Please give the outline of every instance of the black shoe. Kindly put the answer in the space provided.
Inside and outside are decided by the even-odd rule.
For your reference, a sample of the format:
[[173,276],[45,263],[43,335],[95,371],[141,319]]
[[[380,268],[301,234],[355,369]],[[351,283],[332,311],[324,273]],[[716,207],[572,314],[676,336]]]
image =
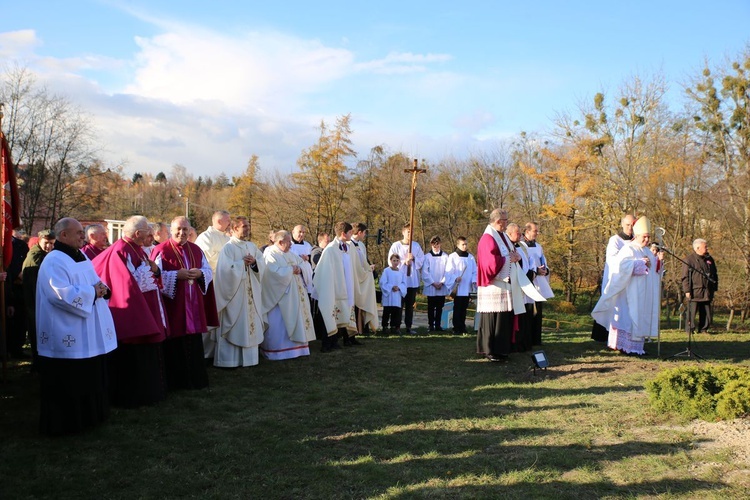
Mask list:
[[349,345],[352,346],[360,346],[364,345],[362,342],[358,341],[355,337],[351,337],[349,340]]
[[331,350],[335,350],[343,348],[336,342],[337,343],[334,343],[329,346]]
[[409,328],[408,327],[407,332],[408,334],[412,335],[416,335],[417,333],[417,331],[413,329]]
[[442,327],[438,326],[436,328],[435,326],[435,331],[444,331],[444,329]]

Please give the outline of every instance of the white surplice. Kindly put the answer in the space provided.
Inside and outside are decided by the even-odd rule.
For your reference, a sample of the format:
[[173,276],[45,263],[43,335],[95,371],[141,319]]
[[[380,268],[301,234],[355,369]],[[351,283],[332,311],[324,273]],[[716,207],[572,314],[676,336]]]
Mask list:
[[94,285],[101,281],[88,258],[81,262],[76,262],[62,251],[54,250],[44,258],[39,270],[36,294],[37,349],[39,355],[50,358],[81,359],[90,358],[108,353],[117,347],[115,326],[106,300],[102,298],[95,299],[96,295]]
[[[424,262],[422,269],[423,293],[426,296],[448,296],[453,286],[456,277],[451,273],[447,272],[449,258],[447,253],[441,251],[439,255],[435,255],[429,252],[425,255]],[[444,285],[439,289],[434,286],[438,282]]]
[[409,251],[409,246],[401,241],[397,241],[392,244],[388,254],[387,262],[390,262],[390,257],[394,254],[399,255],[400,260],[399,269],[404,269],[407,288],[416,288],[420,287],[421,270],[424,264],[425,257],[422,248],[416,241],[412,241],[412,245],[411,252],[414,258],[410,265],[411,271],[409,275],[406,274],[406,266],[405,262],[406,256]]
[[453,252],[449,257],[446,272],[451,274],[457,296],[467,296],[476,289],[477,275],[477,266],[476,261],[473,255],[469,253],[467,257],[460,256],[457,252]]

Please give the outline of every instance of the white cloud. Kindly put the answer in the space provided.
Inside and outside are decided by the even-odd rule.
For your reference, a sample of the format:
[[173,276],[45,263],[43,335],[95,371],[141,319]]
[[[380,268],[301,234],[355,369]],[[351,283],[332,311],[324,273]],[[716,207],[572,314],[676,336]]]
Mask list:
[[393,52],[388,54],[385,58],[356,64],[355,68],[360,71],[386,75],[397,74],[422,73],[428,71],[430,64],[448,62],[453,58],[449,55],[445,54],[418,54]]
[[28,30],[22,30],[0,33],[0,58],[24,59],[32,56],[35,48],[41,45],[41,40],[38,39],[34,30],[26,29]]
[[[138,51],[129,59],[118,60],[91,53],[60,59],[37,54],[42,43],[32,30],[0,34],[0,52],[17,59],[21,53],[33,58],[33,69],[52,92],[61,92],[90,113],[101,147],[106,166],[124,165],[126,173],[167,171],[177,162],[196,175],[216,175],[222,171],[231,176],[243,171],[250,156],[257,153],[265,170],[293,171],[299,153],[316,141],[320,119],[333,124],[335,116],[353,111],[363,120],[372,119],[375,113],[382,113],[375,124],[367,124],[354,137],[363,155],[376,144],[388,144],[398,149],[412,133],[407,130],[397,132],[385,122],[402,101],[390,100],[387,106],[378,106],[359,93],[359,85],[377,75],[404,74],[398,82],[383,81],[381,95],[388,95],[388,87],[394,85],[422,99],[445,94],[460,85],[460,77],[446,73],[436,76],[430,68],[451,61],[451,55],[394,52],[381,59],[357,64],[353,51],[273,31],[255,31],[232,35],[211,31],[200,27],[148,19],[163,31],[155,36],[135,38]],[[434,142],[424,137],[407,139],[413,143]],[[348,91],[349,102],[342,99],[343,87]],[[350,102],[358,109],[345,109]]]
[[189,103],[202,100],[223,102],[234,108],[254,109],[262,113],[273,114],[292,111],[301,104],[302,97],[321,89],[350,71],[353,55],[347,50],[326,47],[316,41],[303,40],[272,32],[257,32],[234,38],[202,30],[180,28],[171,32],[150,38],[137,38],[140,49],[135,61],[136,69],[133,82],[125,88],[125,92],[176,103]]

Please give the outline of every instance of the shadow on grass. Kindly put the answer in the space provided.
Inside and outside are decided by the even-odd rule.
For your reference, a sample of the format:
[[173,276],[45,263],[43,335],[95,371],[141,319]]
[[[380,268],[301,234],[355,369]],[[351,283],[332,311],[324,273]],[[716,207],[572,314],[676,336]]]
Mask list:
[[598,499],[606,496],[631,498],[642,496],[652,497],[655,492],[668,492],[672,494],[690,494],[694,495],[705,493],[710,497],[716,493],[714,484],[708,482],[688,480],[674,480],[646,481],[635,484],[619,485],[604,481],[594,481],[580,484],[571,490],[569,483],[559,481],[541,482],[529,481],[504,485],[488,486],[461,485],[461,480],[455,480],[456,485],[435,486],[428,484],[422,484],[403,489],[388,495],[389,499],[408,498],[459,498],[550,499],[573,498],[579,500]]
[[[666,438],[643,423],[645,398],[640,381],[653,372],[670,366],[655,359],[629,358],[604,350],[584,333],[544,337],[544,347],[554,366],[543,375],[530,375],[530,353],[513,354],[507,363],[490,363],[476,359],[474,338],[457,336],[371,337],[363,339],[365,346],[322,355],[314,342],[310,358],[281,362],[262,362],[257,367],[232,371],[210,370],[211,390],[175,393],[158,406],[133,410],[115,410],[107,424],[83,435],[51,440],[37,435],[38,379],[22,365],[12,365],[12,379],[0,389],[0,464],[3,498],[157,498],[360,498],[373,497],[514,498],[589,498],[669,494],[697,496],[727,488],[720,478],[706,483],[687,470],[691,460],[684,458],[694,442],[681,435]],[[713,338],[703,340],[719,359],[742,359],[748,345],[742,338],[721,338],[729,347],[714,346]],[[682,336],[668,334],[662,348],[682,349]],[[637,424],[640,434],[627,434]]]
[[[504,491],[510,486],[513,497],[537,498],[546,497],[581,498],[581,494],[596,497],[622,488],[613,480],[603,480],[600,472],[607,463],[647,457],[666,457],[683,454],[688,445],[668,442],[632,441],[620,444],[593,446],[569,445],[517,445],[512,441],[548,433],[545,429],[522,428],[513,430],[475,431],[458,439],[457,433],[445,431],[411,430],[386,435],[362,434],[325,439],[306,444],[314,448],[317,455],[327,463],[318,465],[320,475],[349,490],[355,497],[381,494],[398,485],[395,495],[420,495],[432,490],[436,496],[459,494],[463,497],[486,498],[496,495],[505,496]],[[664,492],[692,493],[710,488],[714,490],[716,485],[688,479],[676,479],[632,484],[627,485],[628,494]],[[487,482],[486,486],[461,486],[458,478],[483,476],[471,482]],[[567,482],[551,479],[575,473],[582,470],[578,479]],[[438,479],[442,483],[440,487],[430,485]]]

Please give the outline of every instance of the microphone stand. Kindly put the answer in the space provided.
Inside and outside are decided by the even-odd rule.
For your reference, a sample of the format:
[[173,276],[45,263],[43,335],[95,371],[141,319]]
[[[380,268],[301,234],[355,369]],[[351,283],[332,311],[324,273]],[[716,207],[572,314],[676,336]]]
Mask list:
[[[692,348],[692,340],[694,332],[694,316],[691,312],[688,299],[687,313],[689,322],[688,329],[688,343],[686,349],[664,359],[667,360],[680,357],[694,358],[705,361],[703,357],[694,352]],[[658,249],[667,253],[672,256],[692,270],[700,274],[710,282],[715,283],[715,280],[702,270],[697,268],[684,260],[662,245],[658,245]]]

